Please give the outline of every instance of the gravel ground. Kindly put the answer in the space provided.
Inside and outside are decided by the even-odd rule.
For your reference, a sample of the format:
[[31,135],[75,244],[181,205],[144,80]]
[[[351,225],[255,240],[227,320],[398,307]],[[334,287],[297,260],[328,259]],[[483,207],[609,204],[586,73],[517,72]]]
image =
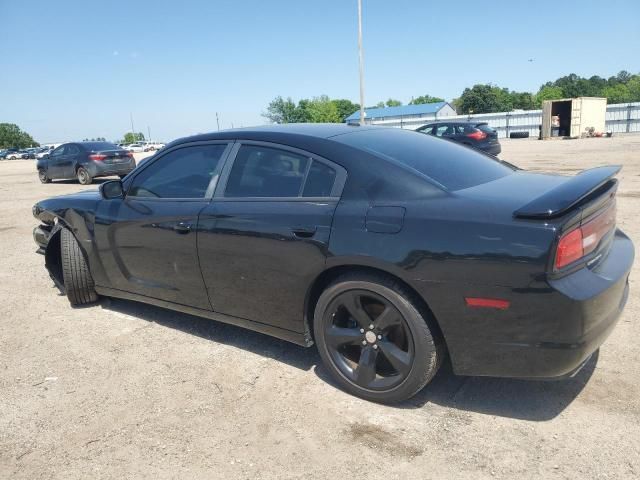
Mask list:
[[[40,185],[32,161],[0,161],[0,478],[27,479],[54,478],[259,478],[444,478],[639,478],[640,474],[640,349],[638,261],[631,277],[631,297],[618,326],[599,353],[576,378],[561,382],[537,382],[454,376],[446,366],[423,392],[402,406],[390,407],[365,402],[341,392],[330,382],[314,349],[306,349],[239,328],[127,301],[105,299],[95,306],[73,309],[54,287],[43,266],[43,257],[34,253],[32,205],[41,198],[85,189],[72,181]],[[564,141],[504,140],[502,157],[524,168],[570,174],[593,165],[619,163],[625,166],[620,178],[618,223],[640,246],[640,136]]]

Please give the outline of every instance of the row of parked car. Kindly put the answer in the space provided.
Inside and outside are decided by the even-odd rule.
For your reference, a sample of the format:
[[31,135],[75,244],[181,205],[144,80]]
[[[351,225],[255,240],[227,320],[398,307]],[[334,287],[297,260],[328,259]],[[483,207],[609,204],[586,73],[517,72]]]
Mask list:
[[21,159],[36,159],[48,155],[52,148],[53,147],[39,147],[37,148],[18,149],[16,148],[0,149],[0,159],[12,160]]
[[139,143],[127,144],[121,143],[117,145],[124,149],[134,153],[147,152],[151,152],[159,150],[165,146],[165,144],[160,142],[137,142]]

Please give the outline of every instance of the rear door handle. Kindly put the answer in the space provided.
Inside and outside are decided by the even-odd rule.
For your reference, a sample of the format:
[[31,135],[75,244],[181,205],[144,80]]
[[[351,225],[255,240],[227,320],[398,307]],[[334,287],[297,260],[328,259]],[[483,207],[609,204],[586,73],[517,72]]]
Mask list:
[[317,228],[318,227],[312,226],[314,227],[308,227],[304,226],[306,227],[293,227],[292,230],[293,234],[297,237],[302,238],[309,238],[313,237],[316,232]]
[[179,223],[173,227],[173,230],[179,234],[188,234],[191,230],[191,224]]

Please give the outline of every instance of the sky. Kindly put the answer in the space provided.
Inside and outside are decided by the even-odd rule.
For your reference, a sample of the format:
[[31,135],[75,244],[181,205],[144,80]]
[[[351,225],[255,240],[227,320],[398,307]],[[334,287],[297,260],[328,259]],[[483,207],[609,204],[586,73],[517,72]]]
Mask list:
[[[131,115],[136,129],[157,140],[168,141],[186,135],[217,130],[216,111],[222,128],[265,124],[262,114],[272,99],[279,95],[297,100],[322,95],[359,101],[356,0],[185,0],[179,1],[0,0],[0,122],[16,123],[41,143],[103,137],[115,141],[131,130]],[[363,32],[366,106],[392,97],[407,103],[413,97],[427,94],[451,100],[476,83],[490,83],[520,91],[536,91],[543,83],[571,73],[609,77],[624,69],[637,74],[640,70],[640,0],[511,1],[495,0],[428,1],[424,0],[363,0]]]

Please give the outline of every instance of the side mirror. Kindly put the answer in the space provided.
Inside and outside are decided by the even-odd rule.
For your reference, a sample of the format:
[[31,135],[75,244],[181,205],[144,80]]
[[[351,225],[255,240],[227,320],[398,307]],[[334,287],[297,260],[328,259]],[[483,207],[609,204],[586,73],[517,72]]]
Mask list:
[[112,180],[102,184],[100,187],[100,191],[101,195],[104,199],[115,199],[124,197],[124,191],[122,183],[120,180]]

